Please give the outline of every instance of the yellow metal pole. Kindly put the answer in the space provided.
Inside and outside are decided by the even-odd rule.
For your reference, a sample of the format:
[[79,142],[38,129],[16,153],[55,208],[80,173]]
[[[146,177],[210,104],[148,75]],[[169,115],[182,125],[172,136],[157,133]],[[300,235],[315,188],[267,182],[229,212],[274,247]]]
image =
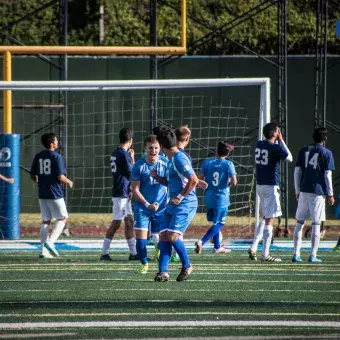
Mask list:
[[185,49],[186,52],[187,39],[186,34],[186,19],[187,15],[186,0],[182,0],[181,5],[181,26],[182,30],[181,39],[181,47]]
[[[3,116],[3,132],[6,133],[12,133],[12,91],[10,90],[5,90],[4,93],[3,105],[4,109]],[[12,59],[11,52],[7,51],[6,50],[3,54],[3,69],[4,81],[11,81],[12,79],[12,70],[11,63]]]

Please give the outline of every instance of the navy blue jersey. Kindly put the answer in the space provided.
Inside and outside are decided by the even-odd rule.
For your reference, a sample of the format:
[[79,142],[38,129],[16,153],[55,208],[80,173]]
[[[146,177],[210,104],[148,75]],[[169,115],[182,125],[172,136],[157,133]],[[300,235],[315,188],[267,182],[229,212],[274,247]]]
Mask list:
[[[165,177],[166,175],[167,162],[168,162],[166,158],[159,156],[157,161],[155,163],[151,164],[148,163],[145,157],[143,157],[137,161],[133,167],[131,177],[131,182],[136,181],[140,181],[140,191],[144,198],[151,204],[156,202],[159,203],[159,210],[163,209],[166,204],[167,200],[167,191],[166,187],[162,185],[150,176],[150,170],[157,170],[157,174],[161,177]],[[139,206],[143,209],[147,210],[148,209],[137,200],[136,200],[135,204]]]
[[325,178],[325,171],[329,170],[334,172],[335,168],[334,163],[334,159],[331,151],[323,146],[319,144],[314,144],[304,147],[299,151],[298,158],[296,163],[296,167],[300,167],[302,169],[302,173],[300,185],[300,191],[308,193],[314,193],[318,195],[327,195],[326,185]]
[[275,185],[279,186],[279,173],[280,161],[287,159],[288,153],[279,142],[278,144],[266,140],[262,140],[257,142],[255,152],[256,174],[256,180],[257,184],[262,185]]
[[208,183],[208,187],[204,193],[204,199],[205,205],[209,208],[213,208],[228,207],[230,204],[230,191],[229,184],[230,178],[236,175],[234,164],[230,160],[226,159],[211,158],[204,161],[201,167],[200,173],[204,175],[204,180]]
[[117,197],[128,198],[130,191],[130,186],[129,182],[132,169],[133,166],[131,157],[127,151],[124,148],[118,147],[112,154],[110,162],[111,164],[111,169],[113,177],[112,197]]
[[39,199],[59,199],[64,197],[63,192],[58,176],[66,174],[66,170],[61,155],[54,151],[44,150],[35,155],[32,165],[31,170],[31,175],[38,176],[38,191]]

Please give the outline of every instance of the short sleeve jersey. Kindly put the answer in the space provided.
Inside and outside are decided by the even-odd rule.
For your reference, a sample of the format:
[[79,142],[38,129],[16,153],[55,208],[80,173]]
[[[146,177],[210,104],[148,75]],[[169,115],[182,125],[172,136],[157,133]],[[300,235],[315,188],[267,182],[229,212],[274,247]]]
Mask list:
[[66,171],[63,160],[60,154],[54,151],[47,150],[43,150],[35,155],[31,168],[31,175],[38,176],[38,195],[39,199],[59,199],[64,197],[62,187],[60,182],[58,176],[62,175],[66,175]]
[[[186,155],[182,152],[176,152],[173,156],[168,162],[167,173],[168,186],[169,190],[169,194],[170,198],[173,198],[180,194],[183,189],[186,185],[190,176],[195,174],[190,161]],[[198,201],[194,190],[193,190],[183,199],[182,203],[187,202]]]
[[[155,179],[150,176],[150,171],[155,169],[160,177],[166,177],[167,160],[165,157],[159,156],[157,161],[152,164],[148,163],[145,157],[143,157],[137,161],[133,167],[131,177],[131,182],[140,181],[140,191],[143,196],[150,204],[157,202],[159,205],[159,209],[162,209],[165,205],[167,201],[167,188],[159,183]],[[143,209],[148,209],[138,201],[134,203],[139,206]]]
[[127,198],[130,192],[130,187],[129,182],[132,169],[133,166],[131,157],[127,151],[124,148],[118,147],[112,154],[110,162],[111,164],[111,168],[113,179],[112,193],[112,197],[116,197]]
[[256,174],[256,181],[258,185],[275,185],[279,186],[279,169],[281,160],[285,160],[288,156],[288,152],[284,149],[280,143],[276,144],[266,140],[262,140],[257,142],[255,152]]
[[334,172],[335,168],[333,155],[330,150],[319,144],[313,144],[302,148],[299,152],[297,161],[296,166],[302,168],[302,173],[300,185],[300,191],[308,193],[314,193],[318,195],[327,195],[327,192],[325,178],[325,171],[329,170]]
[[213,208],[228,207],[230,204],[230,193],[229,182],[231,177],[236,175],[234,164],[228,159],[224,159],[212,158],[204,161],[201,167],[200,172],[204,177],[205,181],[208,183],[208,187],[204,193],[204,202],[208,209]]

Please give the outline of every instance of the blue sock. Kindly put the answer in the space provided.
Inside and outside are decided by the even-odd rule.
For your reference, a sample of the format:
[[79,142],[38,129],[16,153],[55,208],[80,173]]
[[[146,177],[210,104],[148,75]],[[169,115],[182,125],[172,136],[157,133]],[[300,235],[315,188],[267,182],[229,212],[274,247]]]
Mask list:
[[220,234],[219,232],[213,237],[214,247],[215,249],[219,249],[221,247],[220,242]]
[[183,241],[179,238],[172,244],[173,246],[180,258],[182,263],[182,268],[184,268],[185,269],[191,267],[190,262],[185,246]]
[[225,224],[220,223],[216,223],[209,229],[202,239],[202,245],[204,245],[207,241],[211,239],[216,235],[218,235],[220,230],[224,225]]
[[167,241],[162,241],[160,240],[158,244],[158,248],[160,249],[159,264],[159,271],[162,272],[168,272],[168,265],[170,260],[172,247],[171,243]]
[[138,239],[137,237],[136,242],[136,248],[138,257],[139,257],[142,264],[146,264],[147,262],[147,240],[143,239]]

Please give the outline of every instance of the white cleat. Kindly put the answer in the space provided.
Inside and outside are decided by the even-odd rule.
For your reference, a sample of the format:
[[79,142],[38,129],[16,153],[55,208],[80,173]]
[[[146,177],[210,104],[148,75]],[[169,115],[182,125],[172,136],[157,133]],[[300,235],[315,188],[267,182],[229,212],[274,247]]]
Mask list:
[[54,256],[58,257],[60,256],[56,249],[55,249],[54,245],[50,244],[46,242],[45,244],[44,242],[44,247]]

